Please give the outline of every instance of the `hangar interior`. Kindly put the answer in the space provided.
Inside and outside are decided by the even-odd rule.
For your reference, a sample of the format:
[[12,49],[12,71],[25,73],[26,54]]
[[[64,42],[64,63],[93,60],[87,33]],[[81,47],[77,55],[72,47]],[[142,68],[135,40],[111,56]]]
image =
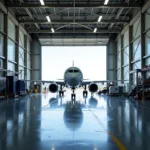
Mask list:
[[[107,80],[121,80],[117,82],[117,86],[124,86],[124,94],[143,101],[139,102],[142,106],[142,102],[150,97],[150,72],[149,74],[150,66],[150,39],[150,0],[96,0],[92,1],[88,0],[53,0],[0,0],[0,71],[1,75],[0,80],[0,91],[1,89],[0,101],[2,101],[5,106],[5,99],[8,99],[12,96],[7,94],[8,90],[6,84],[7,80],[6,76],[13,76],[17,75],[17,80],[41,80],[42,76],[41,72],[42,68],[41,63],[41,46],[107,46]],[[136,145],[131,146],[132,144],[126,138],[138,134],[142,131],[140,123],[148,120],[148,116],[145,114],[140,114],[138,118],[133,118],[142,120],[133,130],[134,134],[130,134],[126,133],[119,138],[120,135],[113,136],[117,134],[117,129],[112,130],[113,135],[108,130],[107,132],[117,146],[117,148],[109,143],[107,147],[102,147],[105,149],[127,149],[148,150],[150,145],[147,142],[144,148],[144,137],[148,136],[148,127],[144,130],[141,138],[142,142],[132,141]],[[12,144],[10,139],[10,145],[4,144],[0,145],[0,150],[11,149],[15,149],[15,142]],[[121,109],[133,109],[130,104],[123,105],[118,102],[119,101],[116,97],[117,104]],[[26,82],[26,89],[30,89],[32,86],[30,82]],[[32,145],[28,145],[30,150],[35,146],[37,150],[39,145]],[[51,150],[55,150],[55,146],[51,143],[50,144]],[[127,133],[128,131],[123,127],[118,125],[120,129],[122,127]],[[144,106],[145,107],[149,105],[148,100]],[[137,110],[131,110],[131,112],[137,113]],[[130,119],[125,115],[126,111],[124,113],[125,119]],[[39,106],[34,103],[31,98],[31,102],[38,107]],[[115,113],[119,114],[119,107]],[[94,150],[100,149],[99,145],[98,148],[94,147]],[[31,122],[32,114],[30,114],[30,124]],[[93,147],[85,147],[88,149],[93,149]],[[16,150],[20,148],[21,145],[16,145],[18,146]],[[2,127],[4,119],[0,123]],[[42,143],[39,148],[43,149]],[[127,148],[122,145],[120,141],[124,144]],[[94,115],[98,115],[97,110]],[[51,116],[54,112],[49,112]],[[148,113],[148,110],[142,110]],[[138,127],[138,133],[135,133],[137,129]],[[15,101],[12,106],[16,105]],[[25,141],[24,145],[29,142]],[[37,110],[33,106],[33,110]],[[4,111],[0,109],[0,113]],[[145,116],[145,120],[141,119]],[[94,139],[98,139],[95,135]],[[137,144],[141,144],[139,148]],[[68,149],[71,147],[66,147],[64,148]],[[39,88],[42,86],[39,83]],[[3,112],[0,116],[3,117]],[[33,123],[38,123],[37,120]],[[122,137],[125,136],[125,141]],[[2,144],[3,139],[0,139]],[[47,146],[45,149],[50,149]],[[74,146],[75,149],[79,147]],[[10,133],[15,131],[11,130]],[[129,125],[129,129],[132,129]]]
[[[63,1],[57,2],[45,1],[45,5],[41,5],[39,0],[34,1],[13,0],[1,1],[1,54],[1,68],[19,73],[19,79],[28,79],[41,80],[41,46],[96,46],[107,45],[107,80],[128,80],[128,81],[124,83],[126,93],[130,92],[132,88],[136,85],[136,75],[133,75],[133,81],[129,80],[130,73],[132,71],[143,68],[149,65],[149,50],[148,52],[149,44],[149,1],[122,1],[124,0],[115,1],[111,0],[105,5],[103,0],[99,1],[77,1],[73,2],[69,1]],[[149,77],[149,73],[147,72],[147,78]],[[8,75],[13,72],[7,72]],[[29,82],[26,88],[29,88]],[[129,84],[129,81],[133,83]]]

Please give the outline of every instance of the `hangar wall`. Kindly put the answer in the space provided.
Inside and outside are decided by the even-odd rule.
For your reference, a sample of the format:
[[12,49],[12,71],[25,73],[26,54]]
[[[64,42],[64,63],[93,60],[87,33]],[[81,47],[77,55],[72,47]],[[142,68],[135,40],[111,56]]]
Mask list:
[[41,45],[38,39],[36,39],[36,38],[32,40],[32,44],[31,49],[32,47],[32,53],[31,57],[32,61],[31,60],[32,64],[32,79],[37,80],[41,80],[41,72],[42,74],[41,65],[42,64],[41,57],[42,53],[41,52]]
[[[16,74],[14,73],[19,73],[18,76],[19,79],[30,79],[31,69],[31,63],[30,59],[31,55],[31,51],[30,46],[31,38],[25,30],[9,12],[7,12],[5,7],[3,5],[0,10],[0,34],[0,69],[2,69],[11,70],[6,72],[2,71],[1,72],[1,76],[12,75]],[[31,83],[27,83],[27,88],[29,88],[30,84]],[[14,72],[9,72],[12,71]]]
[[[125,84],[126,88],[126,92],[129,92],[130,86],[129,88],[130,83],[129,85],[130,79],[129,81],[130,72],[136,69],[140,69],[147,65],[150,65],[150,2],[147,2],[147,3],[130,22],[122,31],[117,37],[116,40],[117,49],[116,58],[117,56],[116,63],[116,77],[119,81],[120,79],[124,80],[128,80]],[[147,78],[150,77],[150,75],[148,72],[147,74]]]
[[108,46],[107,44],[106,57],[107,57],[106,60],[106,67],[107,65],[106,69],[107,68],[106,72],[107,80],[115,80],[116,78],[116,69],[115,71],[116,66],[115,68],[116,64],[115,60],[116,58],[116,42],[114,40],[110,40]]

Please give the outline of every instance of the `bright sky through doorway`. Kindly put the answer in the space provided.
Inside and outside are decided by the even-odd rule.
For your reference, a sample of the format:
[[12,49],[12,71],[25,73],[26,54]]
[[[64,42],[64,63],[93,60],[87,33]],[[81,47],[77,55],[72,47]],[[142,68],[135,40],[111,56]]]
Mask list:
[[83,73],[83,77],[87,79],[96,80],[106,80],[106,47],[104,46],[99,46],[92,47],[94,46],[88,47],[63,47],[65,46],[59,47],[54,47],[56,46],[51,47],[47,46],[43,46],[42,49],[42,80],[50,80],[63,79],[64,73],[67,68],[72,66],[72,62],[74,59],[74,63],[76,67],[80,68]]

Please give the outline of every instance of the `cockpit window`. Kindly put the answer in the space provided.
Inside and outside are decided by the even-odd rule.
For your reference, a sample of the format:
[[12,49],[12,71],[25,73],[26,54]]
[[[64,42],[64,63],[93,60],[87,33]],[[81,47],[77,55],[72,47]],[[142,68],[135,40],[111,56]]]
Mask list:
[[69,73],[78,73],[80,71],[78,70],[68,70]]
[[79,72],[79,70],[74,70],[75,73]]

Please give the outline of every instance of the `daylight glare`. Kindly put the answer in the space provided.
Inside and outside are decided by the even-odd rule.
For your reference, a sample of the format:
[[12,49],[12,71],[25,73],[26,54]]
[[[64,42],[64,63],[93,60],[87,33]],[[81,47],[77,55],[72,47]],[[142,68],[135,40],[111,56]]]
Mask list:
[[92,47],[94,46],[88,47],[57,47],[43,46],[42,49],[42,80],[52,80],[63,79],[64,73],[67,68],[72,66],[74,60],[74,66],[80,68],[83,74],[84,79],[97,80],[106,80],[106,46],[98,46]]

